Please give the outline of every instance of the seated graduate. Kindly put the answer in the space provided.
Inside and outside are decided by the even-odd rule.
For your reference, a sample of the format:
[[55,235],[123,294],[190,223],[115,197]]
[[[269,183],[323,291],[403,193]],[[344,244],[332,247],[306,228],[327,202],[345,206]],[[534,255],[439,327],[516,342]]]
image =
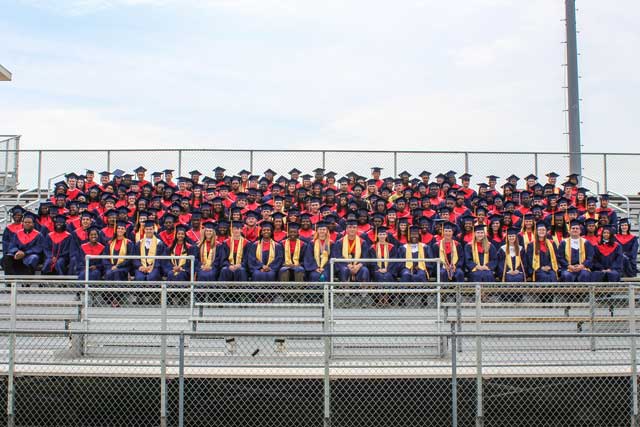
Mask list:
[[533,242],[528,245],[527,250],[527,261],[528,273],[534,282],[553,282],[558,281],[559,265],[557,255],[558,249],[556,245],[552,240],[548,238],[547,231],[547,226],[542,221],[536,224],[536,237]]
[[42,273],[46,275],[68,275],[70,272],[69,267],[71,263],[71,254],[73,238],[66,228],[66,218],[62,215],[56,215],[53,220],[53,229],[45,238],[44,250],[45,254],[45,260],[43,266]]
[[[187,240],[187,226],[183,224],[177,224],[175,227],[175,238],[168,250],[168,256],[195,256],[195,246],[191,245]],[[166,268],[165,273],[168,281],[191,281],[191,259],[170,259],[164,264]]]
[[222,267],[223,262],[226,258],[226,254],[223,247],[223,244],[218,242],[215,224],[211,222],[206,222],[203,225],[196,263],[196,280],[208,282],[218,280],[218,276]]
[[[126,237],[127,231],[127,223],[123,221],[117,221],[114,237],[107,243],[102,254],[111,256],[118,255],[124,256],[127,255],[134,255],[135,251],[133,242]],[[132,268],[132,260],[119,258],[110,258],[108,259],[103,259],[104,269],[104,279],[110,281],[126,281]]]
[[595,252],[593,260],[593,269],[592,276],[594,282],[618,282],[621,278],[623,266],[623,255],[621,245],[615,241],[613,234],[613,230],[611,226],[605,226],[602,230],[601,238],[599,243],[595,248]]
[[147,256],[151,257],[156,256],[162,256],[167,254],[167,248],[163,242],[155,234],[156,227],[155,222],[151,220],[147,220],[144,224],[144,236],[135,244],[134,254],[141,257],[133,260],[134,280],[139,281],[161,281],[164,270],[163,260],[143,257]]
[[495,282],[495,271],[498,259],[496,249],[489,241],[486,234],[484,225],[476,225],[474,228],[474,236],[471,242],[466,245],[464,249],[465,255],[465,263],[468,274],[468,278],[470,282]]
[[[377,226],[375,241],[371,247],[368,257],[370,258],[387,259],[392,259],[397,257],[396,248],[388,240],[388,232],[386,227],[382,226]],[[378,282],[396,282],[396,263],[388,261],[379,261],[372,264],[373,281]]]
[[2,251],[4,255],[2,263],[3,268],[6,274],[14,274],[12,273],[7,273],[7,266],[6,264],[10,258],[5,255],[9,252],[9,247],[17,231],[22,229],[22,222],[25,211],[20,205],[16,205],[8,212],[11,216],[12,222],[7,224],[3,232],[2,239]]
[[331,252],[331,242],[329,234],[329,230],[326,222],[321,221],[316,224],[316,232],[314,237],[307,246],[303,258],[303,265],[308,276],[308,280],[312,282],[319,282],[330,281],[329,261]]
[[16,229],[15,233],[11,236],[11,241],[5,256],[5,274],[10,275],[34,275],[38,267],[45,257],[45,244],[44,237],[35,228],[36,215],[30,212],[24,212],[22,220],[22,229]]
[[288,282],[292,281],[299,282],[303,282],[305,275],[305,269],[303,264],[305,251],[308,244],[300,239],[298,234],[300,225],[296,223],[289,223],[287,227],[287,238],[279,242],[283,250],[283,263],[278,274],[278,280],[282,282]]
[[257,240],[249,247],[247,256],[249,269],[251,273],[252,281],[276,281],[280,267],[282,266],[284,260],[283,251],[283,247],[275,242],[272,238],[273,224],[270,222],[262,222],[260,229],[261,238]]
[[222,247],[226,256],[222,264],[222,268],[220,274],[220,281],[248,281],[248,274],[247,255],[249,243],[242,235],[242,229],[243,225],[241,221],[233,221],[231,224],[231,236],[224,242]]
[[453,239],[456,227],[453,223],[447,221],[442,226],[442,237],[440,241],[436,246],[441,263],[441,268],[440,277],[442,281],[451,282],[460,282],[464,281],[464,251],[458,241]]
[[526,282],[526,268],[525,264],[526,258],[525,249],[520,245],[519,230],[515,228],[509,228],[507,232],[505,243],[498,252],[497,272],[502,282]]
[[[99,240],[100,238],[100,230],[98,226],[92,224],[87,231],[88,237],[88,241],[79,246],[76,256],[76,273],[80,280],[85,280],[85,260],[87,255],[102,255],[104,251],[105,247]],[[104,270],[103,259],[89,259],[89,276],[86,280],[101,280]]]
[[621,246],[623,254],[623,275],[626,277],[637,277],[637,271],[638,241],[638,236],[631,234],[629,220],[626,218],[622,218],[618,220],[618,232],[615,236],[615,239]]
[[563,240],[560,244],[558,250],[558,257],[560,265],[562,282],[587,282],[591,281],[591,271],[594,253],[594,248],[585,238],[581,237],[582,228],[579,221],[573,220],[570,224],[569,237]]
[[357,261],[367,256],[370,251],[370,247],[367,242],[358,235],[358,224],[357,220],[347,220],[346,226],[345,236],[334,243],[332,247],[331,256],[337,259],[350,259],[354,261],[347,263],[335,263],[334,267],[340,281],[347,282],[345,281],[368,282],[370,278],[369,271],[365,263]]
[[429,246],[420,241],[420,228],[417,226],[411,226],[409,229],[409,239],[408,243],[399,246],[397,250],[397,256],[406,260],[404,264],[399,264],[399,277],[402,282],[427,282],[430,276],[430,268],[426,261],[413,261],[414,259],[425,258],[432,258],[433,255]]

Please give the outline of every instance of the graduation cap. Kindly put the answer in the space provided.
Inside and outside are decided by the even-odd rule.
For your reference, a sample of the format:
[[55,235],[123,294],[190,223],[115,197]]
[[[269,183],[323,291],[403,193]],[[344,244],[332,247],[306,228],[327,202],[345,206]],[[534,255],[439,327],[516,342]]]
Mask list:
[[446,171],[445,177],[449,177],[454,176],[458,173],[452,170],[451,170],[447,172]]
[[539,228],[544,227],[546,230],[547,226],[544,221],[538,221],[536,224],[536,228]]
[[520,180],[520,178],[514,174],[513,174],[506,178],[507,180],[508,181],[514,180],[516,181]]
[[186,232],[188,229],[189,228],[185,225],[180,223],[175,226],[175,230],[176,232],[181,231],[186,233]]
[[212,170],[214,171],[212,172],[216,173],[221,172],[219,173],[223,173],[227,170],[225,168],[218,166]]
[[300,177],[304,180],[309,180],[314,177],[313,176],[309,174],[300,175],[302,176]]
[[580,221],[576,219],[574,219],[570,221],[570,227],[574,227],[576,226],[581,227],[582,225]]
[[447,221],[443,223],[443,230],[454,230],[456,226],[452,222],[448,221]]
[[462,180],[471,180],[469,179],[473,176],[471,174],[465,173],[459,176],[461,177],[458,177]]
[[238,175],[242,176],[243,175],[251,175],[251,172],[244,169],[242,169],[242,170],[238,172]]
[[200,176],[203,174],[197,170],[192,170],[194,171],[190,171],[189,174],[191,176]]
[[485,231],[485,226],[480,224],[474,226],[474,232],[477,231]]
[[584,225],[586,226],[590,225],[594,225],[598,222],[593,218],[588,218],[584,220]]
[[313,172],[318,175],[324,175],[325,169],[323,168],[317,168],[312,171]]
[[163,172],[154,172],[150,175],[153,177],[161,177],[163,174]]
[[591,196],[587,198],[587,204],[596,204],[598,200],[597,199],[596,197]]
[[203,224],[203,227],[206,229],[211,229],[215,231],[217,230],[217,227],[215,223],[211,222],[207,222]]
[[143,172],[147,172],[147,169],[145,167],[141,166],[140,166],[133,170],[136,174]]
[[117,216],[118,212],[116,209],[110,209],[106,211],[105,211],[104,215],[107,217],[113,216]]
[[276,172],[269,168],[270,169],[268,169],[262,173],[265,175],[269,174],[273,175],[275,175],[278,173]]
[[27,211],[24,208],[19,205],[15,205],[12,209],[11,207],[10,213],[13,215],[16,214],[23,214]]
[[[299,230],[300,228],[300,224],[295,222],[289,222],[287,225],[288,230]],[[269,224],[271,224],[270,222]]]
[[424,170],[417,176],[422,177],[430,177],[431,173],[427,171],[424,171]]
[[87,229],[87,236],[89,235],[91,231],[95,231],[99,234],[100,232],[100,228],[95,224],[91,224]]
[[494,175],[490,175],[486,177],[489,181],[496,181],[501,177]]
[[601,200],[609,200],[610,198],[609,194],[601,194],[599,195],[600,199]]
[[108,171],[103,171],[98,174],[101,176],[105,176],[107,177],[111,175],[112,174]]
[[[328,227],[328,223],[326,220],[332,220],[328,217],[326,218],[325,219],[325,221],[320,221],[316,223],[316,230],[319,228],[324,228]],[[289,223],[289,227],[291,227],[292,224],[296,224],[294,223]]]
[[555,172],[552,171],[552,172],[547,173],[546,176],[550,178],[556,178],[560,176],[560,175]]
[[72,172],[71,173],[65,174],[65,178],[68,179],[77,179],[78,177],[78,175],[76,173]]
[[295,174],[299,174],[303,172],[297,169],[298,168],[294,168],[292,169],[287,173],[291,175]]
[[533,174],[530,174],[528,175],[523,179],[528,180],[537,180],[538,178],[537,176]]
[[371,171],[373,172],[377,172],[378,173],[382,171],[384,169],[380,167],[375,166],[377,167],[371,167]]
[[567,175],[567,178],[570,179],[576,179],[581,175],[574,173],[570,173],[572,174]]
[[66,191],[69,187],[65,181],[59,181],[54,184],[54,186],[57,190],[58,187],[63,187]]
[[336,172],[330,171],[328,172],[326,172],[324,176],[328,178],[334,178],[337,174]]
[[519,230],[517,228],[511,227],[507,229],[507,235],[517,235],[519,234]]
[[399,176],[404,178],[404,177],[408,178],[412,176],[409,172],[405,171],[402,171],[399,175]]
[[119,169],[115,169],[112,174],[115,176],[113,177],[122,177],[125,172],[126,171]]
[[58,214],[53,217],[54,224],[55,223],[66,223],[66,218],[64,215]]
[[174,170],[172,169],[165,169],[162,171],[165,175],[169,174],[173,174]]

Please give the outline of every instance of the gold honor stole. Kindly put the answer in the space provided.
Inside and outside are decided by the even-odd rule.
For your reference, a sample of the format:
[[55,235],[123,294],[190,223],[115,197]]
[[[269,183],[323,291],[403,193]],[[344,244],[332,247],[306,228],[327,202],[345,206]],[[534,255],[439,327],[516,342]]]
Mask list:
[[[558,269],[557,261],[555,251],[553,247],[553,243],[549,239],[545,239],[545,244],[547,249],[549,253],[553,271],[557,273]],[[534,272],[534,276],[536,270],[540,269],[540,257],[539,252],[536,256],[535,250],[533,256],[532,268]]]
[[442,263],[447,267],[451,266],[451,265],[455,266],[458,261],[458,257],[457,248],[455,244],[455,241],[451,240],[451,263],[447,260],[447,256],[445,248],[445,241],[441,239],[439,250],[439,257]]
[[[177,266],[181,268],[186,264],[186,259],[181,259],[175,260],[177,259],[172,259],[171,262],[173,266]],[[186,253],[187,249],[186,243],[183,243],[182,246],[180,253],[178,256],[182,255],[186,255],[184,253],[185,251]],[[177,255],[175,251],[177,244],[171,252],[171,255]],[[179,274],[177,272],[173,274],[175,275]]]
[[472,253],[473,261],[476,265],[476,267],[474,267],[472,271],[476,271],[477,269],[477,265],[487,265],[489,261],[489,247],[485,248],[483,255],[483,260],[482,264],[480,264],[479,255],[477,245],[478,242],[474,239],[473,239],[471,244],[472,246]]
[[301,240],[296,238],[296,244],[295,242],[293,257],[290,250],[290,240],[287,239],[285,245],[283,245],[285,250],[284,251],[285,265],[299,265],[301,246]]
[[[210,242],[202,241],[200,247],[200,258],[202,261],[202,266],[209,268],[211,268],[214,259],[216,254],[216,246],[215,241]],[[210,244],[209,249],[205,248],[208,242]]]
[[[380,259],[388,259],[389,253],[389,248],[390,244],[386,243],[383,245],[377,242],[376,247],[376,257]],[[378,268],[382,268],[383,262],[378,260],[377,264]],[[389,261],[384,261],[384,268],[388,268]]]
[[[502,281],[504,281],[506,276],[506,272],[509,271],[520,270],[524,273],[524,271],[521,259],[520,253],[516,253],[515,260],[516,258],[515,264],[515,268],[514,268],[510,253],[507,252],[506,245],[501,248],[505,253],[505,265],[503,271],[502,277]],[[526,274],[524,274],[524,281],[526,282]]]
[[[412,271],[414,262],[412,261],[413,257],[411,248],[411,244],[405,244],[405,259],[406,257],[405,267]],[[425,258],[424,251],[424,247],[422,243],[418,243],[418,258]],[[418,261],[418,269],[426,272],[426,265],[424,261]]]
[[[579,264],[583,264],[586,258],[585,239],[581,237],[579,239],[580,244],[579,249]],[[565,258],[568,263],[571,264],[571,249],[570,238],[565,240]]]
[[266,264],[263,263],[262,258],[262,252],[263,240],[261,239],[257,242],[256,249],[256,257],[259,262],[265,264],[263,265],[269,266],[273,261],[275,257],[275,243],[273,239],[272,238],[269,242],[269,250],[268,259]]
[[362,246],[360,238],[356,236],[353,242],[353,249],[350,247],[352,246],[349,242],[349,238],[347,237],[344,238],[342,244],[342,254],[343,258],[347,259],[351,259],[351,255],[352,249],[355,253],[352,259],[361,259],[361,254]]
[[[120,249],[119,247],[118,255],[123,256],[127,255],[127,249],[128,239],[124,238],[123,240],[122,238]],[[117,242],[115,238],[113,238],[109,246],[110,248],[110,255],[114,256],[114,250],[116,242]],[[122,258],[118,258],[114,263],[114,258],[110,258],[110,261],[112,265],[118,265],[126,261]]]
[[[244,247],[244,237],[240,237],[238,240],[238,248],[235,247],[235,240],[231,237],[229,240],[230,251],[228,259],[232,265],[242,264],[243,251]],[[237,249],[237,255],[235,253]]]
[[328,261],[329,257],[329,251],[327,246],[328,238],[323,245],[318,238],[314,242],[314,257],[315,261],[319,268],[324,268]]
[[151,244],[147,254],[146,250],[144,240],[140,240],[140,251],[141,259],[141,263],[144,267],[149,268],[154,268],[155,259],[143,258],[146,256],[154,257],[156,255],[158,240],[154,235],[151,240]]

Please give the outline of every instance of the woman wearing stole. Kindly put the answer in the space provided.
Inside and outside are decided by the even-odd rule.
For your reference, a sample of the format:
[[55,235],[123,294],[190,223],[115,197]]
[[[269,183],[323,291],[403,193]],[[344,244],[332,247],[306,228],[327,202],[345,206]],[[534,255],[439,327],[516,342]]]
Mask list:
[[202,237],[198,250],[198,255],[196,259],[196,281],[209,282],[216,281],[220,272],[222,261],[224,257],[224,251],[221,244],[217,242],[217,237],[214,223],[210,222],[206,222],[203,226]]
[[474,226],[474,237],[472,241],[466,245],[464,250],[465,254],[465,262],[468,273],[468,278],[470,282],[495,282],[495,277],[494,272],[497,265],[497,255],[495,247],[491,244],[487,238],[484,226],[480,225]]
[[[376,241],[371,248],[368,258],[391,259],[396,258],[396,250],[393,244],[387,241],[388,233],[387,228],[383,226],[378,226],[376,234]],[[393,262],[385,261],[379,261],[374,263],[372,268],[373,274],[373,281],[378,282],[395,282],[395,265]]]
[[464,274],[463,270],[464,262],[464,252],[461,247],[460,243],[453,239],[455,227],[453,223],[447,222],[442,225],[442,238],[437,245],[438,253],[441,263],[440,280],[448,282],[460,282],[464,281]]
[[[134,251],[134,246],[132,242],[126,238],[127,224],[123,221],[116,222],[116,229],[114,237],[107,243],[102,254],[111,256],[118,255],[120,256],[133,255]],[[124,281],[128,280],[129,271],[131,270],[131,260],[119,258],[102,259],[104,265],[105,273],[104,280],[113,281]]]
[[283,251],[282,246],[276,243],[272,238],[273,224],[270,222],[262,222],[260,232],[261,238],[251,245],[248,250],[248,263],[252,278],[252,281],[261,282],[265,282],[276,281],[279,270],[283,263]]
[[154,221],[149,220],[144,223],[144,236],[139,240],[135,246],[135,255],[141,257],[133,260],[134,276],[134,280],[139,281],[161,281],[163,272],[163,261],[152,258],[145,258],[148,257],[161,256],[166,254],[166,247],[162,241],[155,235],[156,226]]
[[220,275],[220,281],[248,281],[247,264],[247,254],[249,246],[247,240],[243,237],[241,232],[243,225],[241,221],[235,221],[231,223],[231,236],[222,245],[225,254]]
[[316,224],[316,233],[313,240],[307,246],[304,256],[304,267],[308,275],[308,280],[312,282],[320,282],[329,281],[329,262],[331,250],[331,241],[329,235],[329,231],[326,222],[321,221]]
[[619,231],[615,236],[615,240],[621,245],[623,254],[623,272],[625,277],[636,277],[637,273],[638,238],[636,235],[631,234],[629,221],[627,218],[623,218],[618,221]]
[[539,222],[536,227],[536,237],[532,243],[527,248],[527,263],[529,275],[534,282],[554,282],[558,281],[558,271],[557,247],[554,242],[547,237],[547,227],[543,222]]
[[409,230],[409,242],[399,247],[397,252],[398,258],[402,258],[406,260],[404,264],[400,264],[401,269],[399,275],[401,282],[427,282],[430,276],[429,267],[425,261],[414,261],[414,259],[432,258],[432,254],[430,248],[420,241],[420,230],[418,226],[411,226]]
[[498,252],[497,272],[502,282],[526,282],[525,251],[520,244],[518,237],[518,229],[514,228],[510,228],[507,232],[507,237],[505,243]]
[[[173,281],[182,282],[191,280],[190,274],[191,260],[184,258],[179,259],[170,259],[166,264],[166,276],[168,281]],[[184,224],[178,224],[175,228],[175,238],[168,252],[168,255],[173,256],[190,256],[195,255],[194,246],[188,243],[186,238],[187,228]]]

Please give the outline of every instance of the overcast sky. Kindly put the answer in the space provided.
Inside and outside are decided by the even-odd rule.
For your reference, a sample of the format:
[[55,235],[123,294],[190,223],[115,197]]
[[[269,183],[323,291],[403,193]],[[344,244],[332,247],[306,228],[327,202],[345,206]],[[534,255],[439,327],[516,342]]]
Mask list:
[[[0,62],[14,73],[14,82],[0,84],[0,133],[20,133],[26,148],[126,147],[347,148],[351,149],[566,150],[564,78],[564,0],[474,0],[452,1],[306,0],[6,0],[0,15]],[[637,101],[640,96],[638,61],[640,3],[636,0],[578,0],[578,17],[584,150],[589,151],[636,151]]]

